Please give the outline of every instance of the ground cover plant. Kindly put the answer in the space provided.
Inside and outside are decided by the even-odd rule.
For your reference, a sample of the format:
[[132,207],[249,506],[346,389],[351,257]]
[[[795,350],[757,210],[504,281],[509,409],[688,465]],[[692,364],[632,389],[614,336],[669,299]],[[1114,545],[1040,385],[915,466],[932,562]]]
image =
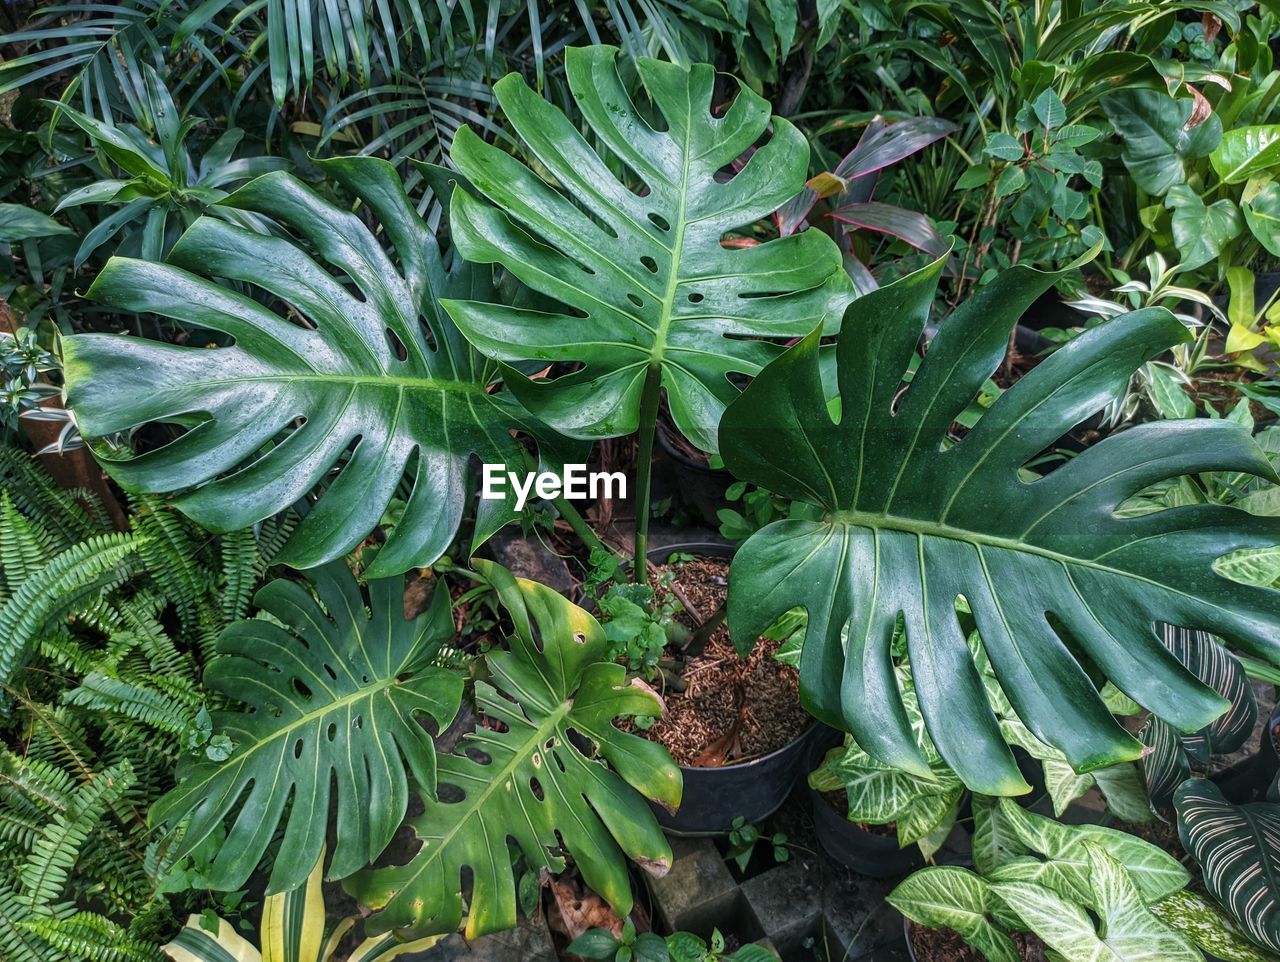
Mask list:
[[[4,365],[0,462],[0,956],[7,961],[434,958],[513,928],[544,931],[561,959],[832,961],[832,946],[716,917],[692,932],[664,915],[661,884],[688,834],[717,836],[739,877],[811,858],[828,870],[894,879],[863,911],[908,922],[886,939],[917,960],[1264,960],[1280,957],[1275,688],[1280,679],[1280,387],[1275,372],[1278,19],[1271,6],[1204,0],[1050,2],[597,2],[504,4],[119,2],[6,6],[0,81],[0,344]],[[611,495],[565,483],[576,471],[627,483]],[[808,792],[814,818],[787,824]]]

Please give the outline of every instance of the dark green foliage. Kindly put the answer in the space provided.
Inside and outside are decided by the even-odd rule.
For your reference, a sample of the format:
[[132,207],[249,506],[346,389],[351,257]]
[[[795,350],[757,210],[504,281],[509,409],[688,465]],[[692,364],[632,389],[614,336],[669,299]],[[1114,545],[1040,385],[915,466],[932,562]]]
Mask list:
[[0,795],[0,958],[7,962],[146,962],[162,959],[157,946],[176,922],[173,912],[189,909],[157,894],[173,861],[146,822],[147,807],[173,784],[173,765],[186,754],[216,759],[226,753],[227,738],[213,729],[207,696],[199,686],[205,651],[224,624],[222,586],[229,583],[241,599],[265,568],[263,547],[250,532],[233,534],[229,551],[185,520],[160,498],[134,500],[131,532],[112,532],[98,503],[60,490],[20,448],[0,447],[0,675]]

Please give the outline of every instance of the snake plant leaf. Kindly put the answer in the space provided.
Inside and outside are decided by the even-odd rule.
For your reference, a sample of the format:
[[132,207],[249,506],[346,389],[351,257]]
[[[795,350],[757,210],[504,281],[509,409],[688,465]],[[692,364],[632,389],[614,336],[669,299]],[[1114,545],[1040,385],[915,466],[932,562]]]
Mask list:
[[214,712],[213,728],[229,736],[236,748],[225,761],[189,760],[179,765],[177,786],[152,805],[151,820],[184,829],[174,858],[181,858],[226,821],[226,839],[206,871],[212,890],[234,890],[244,885],[281,829],[282,835],[269,880],[269,892],[287,891],[303,883],[320,857],[332,812],[340,826],[328,871],[331,877],[345,877],[370,863],[388,844],[407,811],[409,777],[427,794],[435,785],[435,749],[420,719],[447,725],[459,708],[463,683],[457,674],[429,663],[454,632],[448,590],[440,584],[428,610],[411,622],[403,618],[403,578],[370,581],[368,611],[358,583],[340,561],[315,572],[314,595],[299,583],[282,579],[270,582],[255,594],[255,605],[271,617],[233,623],[219,636],[218,655],[204,671],[205,686],[244,706],[243,710]]
[[727,409],[721,427],[725,465],[736,477],[822,509],[821,520],[777,520],[750,537],[733,558],[727,616],[735,643],[746,648],[784,612],[801,605],[809,615],[800,663],[801,696],[819,719],[850,731],[860,746],[883,761],[925,775],[929,769],[915,743],[894,674],[890,640],[897,618],[904,618],[915,691],[930,737],[945,760],[973,791],[1003,796],[1028,791],[992,711],[955,607],[965,598],[996,676],[1024,725],[1081,772],[1139,758],[1143,746],[1116,723],[1077,653],[1134,700],[1187,732],[1204,727],[1227,707],[1225,699],[1199,681],[1158,641],[1155,620],[1211,628],[1233,645],[1272,661],[1280,660],[1280,593],[1237,584],[1215,573],[1211,562],[1226,551],[1280,543],[1280,521],[1221,506],[1195,505],[1121,519],[1115,510],[1129,496],[1153,482],[1207,470],[1230,470],[1276,479],[1270,464],[1242,425],[1210,420],[1154,422],[1110,436],[1037,481],[1024,481],[1021,467],[1104,404],[1144,361],[1191,336],[1172,314],[1161,308],[1139,310],[1096,326],[1054,353],[1000,397],[957,443],[948,442],[953,423],[1004,358],[1010,332],[1022,311],[1060,275],[1018,267],[1004,272],[945,319],[909,384],[902,384],[928,316],[943,259],[853,302],[844,319],[836,351],[841,419],[834,421],[822,388],[816,331],[768,366]]
[[[89,292],[112,309],[155,313],[235,339],[231,346],[178,346],[118,335],[86,334],[64,341],[70,402],[86,435],[104,435],[151,422],[181,422],[191,430],[161,447],[133,456],[98,456],[116,479],[129,491],[180,492],[177,505],[200,524],[219,533],[243,528],[279,512],[318,488],[320,495],[278,558],[297,567],[313,567],[348,553],[375,527],[406,475],[410,490],[399,521],[368,570],[372,578],[394,574],[435,560],[452,541],[465,506],[469,456],[524,472],[524,453],[510,432],[517,427],[544,438],[549,434],[506,396],[490,393],[497,367],[470,349],[437,302],[441,296],[484,296],[491,288],[489,269],[463,265],[448,271],[433,236],[411,205],[392,166],[376,158],[324,160],[324,169],[372,212],[393,247],[398,265],[356,214],[327,202],[291,175],[279,172],[260,177],[221,202],[227,207],[269,216],[309,241],[317,256],[287,238],[253,233],[211,216],[197,220],[175,247],[167,265],[114,257]],[[474,543],[480,543],[515,515],[513,496],[478,501]],[[256,287],[290,314],[286,317],[212,277]]]
[[1241,926],[1250,939],[1269,950],[1280,952],[1280,805],[1265,803],[1234,805],[1227,801],[1216,785],[1205,779],[1190,779],[1179,788],[1174,797],[1180,839],[1184,848],[1200,866],[1206,888]]
[[[739,249],[722,246],[723,236],[769,215],[804,187],[809,155],[805,138],[745,85],[730,83],[731,105],[718,117],[714,68],[638,60],[635,67],[662,123],[653,126],[629,96],[616,68],[616,48],[595,46],[567,50],[564,68],[577,108],[606,151],[595,152],[567,117],[513,74],[493,87],[508,122],[526,144],[529,167],[465,127],[457,132],[451,155],[455,165],[489,203],[460,190],[453,193],[450,216],[455,244],[472,261],[498,264],[553,303],[543,311],[452,299],[445,307],[476,349],[503,362],[582,365],[553,379],[535,381],[509,370],[506,382],[531,412],[570,437],[603,439],[636,431],[643,389],[651,370],[660,375],[675,422],[683,434],[705,451],[716,451],[717,425],[725,405],[739,392],[730,375],[753,375],[781,349],[770,340],[801,337],[819,325],[832,332],[853,292],[832,238],[814,230]],[[749,153],[750,159],[730,178],[721,174]],[[751,151],[768,127],[768,142]],[[558,190],[530,167],[552,178]]]
[[887,902],[915,923],[930,928],[945,928],[953,930],[991,962],[1019,962],[1021,955],[1012,939],[989,919],[994,907],[989,882],[967,869],[950,866],[939,866],[919,870],[900,883],[886,898]]
[[614,720],[622,716],[656,717],[664,710],[658,696],[639,680],[627,681],[623,667],[606,659],[606,640],[596,619],[546,586],[513,577],[505,568],[479,560],[476,568],[496,589],[514,624],[509,651],[492,651],[486,658],[489,680],[476,682],[476,703],[483,715],[503,728],[480,727],[464,738],[457,753],[438,758],[439,799],[425,798],[423,813],[409,820],[422,846],[407,864],[365,871],[343,883],[349,893],[378,913],[366,921],[366,931],[412,937],[454,931],[463,915],[462,870],[469,867],[472,877],[466,933],[468,939],[514,926],[517,918],[517,892],[506,840],[514,838],[531,870],[561,871],[564,851],[572,856],[587,885],[625,916],[633,905],[624,854],[655,875],[665,874],[673,856],[645,797],[675,809],[681,798],[681,773],[661,746],[615,728]]

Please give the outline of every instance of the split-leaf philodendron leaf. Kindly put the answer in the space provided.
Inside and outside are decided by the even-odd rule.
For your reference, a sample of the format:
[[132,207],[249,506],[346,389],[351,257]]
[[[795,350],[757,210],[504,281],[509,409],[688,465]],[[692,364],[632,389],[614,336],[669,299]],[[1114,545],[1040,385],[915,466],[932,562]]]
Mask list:
[[397,577],[369,582],[372,613],[367,611],[360,587],[341,561],[315,572],[315,595],[296,582],[281,579],[270,582],[256,593],[254,603],[273,618],[233,622],[218,639],[218,655],[204,671],[204,685],[245,706],[242,710],[214,712],[213,729],[231,738],[235,749],[226,761],[188,760],[178,767],[178,785],[154,804],[151,820],[184,829],[174,858],[185,856],[226,821],[227,836],[205,873],[213,890],[233,890],[243,886],[282,827],[283,833],[269,881],[270,892],[284,892],[303,883],[321,855],[331,814],[336,814],[339,829],[328,870],[330,877],[345,877],[367,865],[385,849],[406,813],[410,776],[422,792],[434,791],[435,749],[420,720],[428,716],[443,728],[458,711],[463,684],[458,674],[430,664],[454,629],[447,589],[441,584],[428,611],[411,622],[403,617],[404,579]]
[[1019,267],[1004,272],[945,319],[909,385],[903,385],[944,263],[939,262],[858,299],[846,313],[836,352],[841,416],[834,421],[820,380],[817,331],[767,367],[728,409],[721,426],[723,458],[736,477],[823,508],[823,519],[775,521],[748,539],[731,568],[728,616],[735,643],[748,649],[777,616],[798,605],[808,609],[808,625],[800,664],[802,695],[819,718],[848,729],[866,751],[889,763],[927,775],[896,682],[889,644],[899,615],[904,618],[916,695],[934,745],[970,788],[993,795],[1027,791],[987,700],[957,613],[957,597],[966,599],[993,669],[1017,714],[1038,739],[1060,750],[1078,772],[1138,758],[1143,746],[1113,720],[1083,659],[1138,702],[1185,731],[1200,730],[1227,707],[1226,700],[1193,677],[1161,642],[1152,627],[1156,620],[1207,629],[1255,655],[1280,662],[1280,593],[1230,582],[1211,568],[1215,558],[1234,549],[1280,543],[1280,521],[1213,504],[1181,507],[1127,519],[1115,513],[1127,497],[1158,480],[1210,470],[1239,471],[1274,479],[1271,466],[1243,427],[1222,420],[1159,421],[1110,436],[1039,479],[1024,480],[1019,469],[1108,401],[1142,363],[1190,335],[1166,309],[1140,310],[1098,325],[1051,355],[1001,396],[959,442],[947,442],[953,423],[1004,358],[1010,332],[1023,310],[1059,276]]
[[[721,246],[726,233],[765,218],[804,187],[809,150],[803,136],[786,120],[770,116],[769,104],[743,85],[730,83],[731,105],[718,117],[713,66],[688,68],[643,58],[635,66],[653,103],[656,126],[633,104],[618,73],[614,47],[569,48],[564,66],[578,109],[606,151],[626,169],[621,173],[587,143],[573,122],[513,74],[493,88],[509,124],[526,143],[529,163],[553,178],[559,190],[511,155],[461,128],[451,151],[458,168],[487,201],[457,189],[451,204],[451,226],[458,249],[471,261],[499,264],[554,303],[544,311],[476,301],[452,300],[445,307],[477,349],[504,362],[581,363],[581,369],[539,382],[509,370],[506,382],[530,411],[570,437],[609,438],[636,431],[647,372],[658,369],[675,422],[686,436],[704,450],[716,451],[717,425],[725,405],[738,393],[730,374],[754,374],[781,349],[766,339],[801,337],[820,325],[832,331],[853,292],[834,241],[816,230],[740,249]],[[747,155],[772,123],[768,143]],[[744,159],[742,168],[729,177],[725,172]]]
[[[234,345],[208,348],[199,337],[183,347],[112,334],[85,334],[64,342],[69,398],[86,435],[106,435],[150,422],[175,422],[191,428],[181,437],[134,457],[100,457],[114,477],[130,491],[179,492],[178,507],[214,532],[240,529],[282,510],[320,486],[322,492],[278,559],[305,568],[340,557],[358,544],[379,521],[407,473],[410,488],[401,517],[367,572],[376,578],[432,562],[450,545],[464,510],[469,456],[524,471],[525,457],[511,429],[545,433],[509,396],[490,393],[497,367],[471,349],[438,304],[438,297],[486,296],[492,290],[490,268],[463,265],[447,271],[433,236],[408,200],[391,165],[369,157],[323,161],[324,170],[369,208],[394,250],[395,261],[355,213],[334,206],[288,173],[269,174],[236,191],[221,205],[269,216],[307,240],[318,256],[286,238],[253,233],[213,217],[200,218],[184,235],[165,264],[113,257],[89,293],[114,309],[155,313],[234,338]],[[476,544],[515,517],[513,497],[477,501]],[[267,297],[262,303],[210,278],[223,278],[260,288]]]
[[613,721],[620,716],[655,717],[662,713],[661,699],[639,679],[628,682],[623,666],[606,660],[606,640],[596,619],[546,586],[514,577],[495,563],[476,561],[477,570],[495,587],[514,624],[509,651],[495,650],[486,656],[489,680],[476,682],[476,704],[486,718],[503,724],[503,730],[483,726],[465,737],[456,753],[438,758],[439,799],[424,799],[424,812],[409,821],[422,845],[408,864],[363,872],[343,884],[362,904],[380,911],[365,923],[370,934],[394,930],[404,938],[456,930],[463,912],[462,871],[469,866],[472,878],[466,934],[469,939],[517,924],[517,891],[506,839],[513,837],[531,870],[562,871],[565,851],[572,856],[587,885],[625,916],[633,903],[624,854],[655,875],[663,875],[672,863],[670,849],[645,798],[675,809],[681,800],[681,773],[661,746],[617,729]]

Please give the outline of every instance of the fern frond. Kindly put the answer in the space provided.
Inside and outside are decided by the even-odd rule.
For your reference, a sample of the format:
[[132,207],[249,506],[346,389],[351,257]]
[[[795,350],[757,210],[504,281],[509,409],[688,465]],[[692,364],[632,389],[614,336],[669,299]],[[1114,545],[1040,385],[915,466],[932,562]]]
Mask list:
[[5,750],[0,756],[0,803],[18,811],[35,815],[45,820],[69,810],[76,785],[75,779],[59,767],[38,759],[22,758]]
[[89,493],[71,493],[59,487],[27,452],[11,445],[0,444],[0,488],[9,492],[18,511],[47,529],[55,539],[57,549],[62,550],[79,541],[110,530],[110,525],[96,518],[83,507],[78,497],[98,511],[102,511],[96,497]]
[[25,927],[23,923],[31,919],[34,914],[31,908],[20,901],[16,893],[0,877],[0,958],[7,962],[61,962],[54,950]]
[[104,712],[112,712],[144,723],[154,729],[177,736],[185,742],[192,739],[194,732],[194,720],[188,706],[160,691],[134,684],[96,672],[92,672],[83,679],[80,686],[65,695],[68,704]]
[[224,535],[221,540],[221,557],[222,579],[221,612],[224,622],[228,623],[246,618],[250,602],[257,582],[261,576],[262,555],[251,527]]
[[67,918],[31,918],[19,924],[68,958],[93,962],[158,962],[165,957],[156,946],[130,938],[123,927],[100,915],[90,912],[79,912]]
[[50,620],[75,609],[85,596],[98,592],[121,577],[118,568],[121,562],[139,547],[140,540],[124,533],[94,536],[62,552],[27,579],[0,609],[0,684],[9,681],[18,664],[28,653],[31,642]]
[[20,586],[58,550],[56,539],[21,513],[14,504],[10,491],[4,488],[0,493],[0,602],[7,600]]
[[102,771],[93,781],[78,788],[67,813],[57,815],[34,842],[19,874],[22,901],[32,906],[52,904],[62,893],[67,883],[67,875],[75,864],[90,832],[94,830],[110,803],[121,795],[132,781],[132,769],[125,762]]

